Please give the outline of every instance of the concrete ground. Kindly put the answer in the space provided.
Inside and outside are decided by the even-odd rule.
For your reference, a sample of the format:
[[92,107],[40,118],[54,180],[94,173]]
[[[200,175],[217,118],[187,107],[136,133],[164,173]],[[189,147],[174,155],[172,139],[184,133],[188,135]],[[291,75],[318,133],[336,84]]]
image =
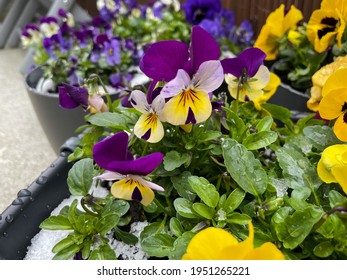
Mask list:
[[16,197],[18,191],[30,185],[57,157],[54,151],[51,147],[40,125],[27,94],[24,84],[22,75],[19,71],[22,62],[25,55],[25,51],[18,49],[0,49],[0,150],[0,215],[4,210]]

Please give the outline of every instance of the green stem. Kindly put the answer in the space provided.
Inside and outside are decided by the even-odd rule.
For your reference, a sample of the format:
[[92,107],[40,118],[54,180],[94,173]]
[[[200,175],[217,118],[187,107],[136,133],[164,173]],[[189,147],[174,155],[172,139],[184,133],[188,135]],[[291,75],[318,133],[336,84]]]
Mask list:
[[107,101],[107,105],[111,113],[112,111],[112,101],[107,89],[105,85],[99,76],[98,77],[99,81],[101,85],[105,92]]
[[157,198],[154,198],[154,202],[158,207],[160,209],[166,214],[164,215],[170,215],[170,212],[161,204]]

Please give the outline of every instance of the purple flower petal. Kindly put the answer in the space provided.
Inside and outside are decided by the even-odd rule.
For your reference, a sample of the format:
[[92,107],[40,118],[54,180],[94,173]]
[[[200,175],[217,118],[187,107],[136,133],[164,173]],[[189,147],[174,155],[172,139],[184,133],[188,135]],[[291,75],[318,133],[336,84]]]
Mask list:
[[152,44],[147,50],[141,60],[140,64],[140,68],[146,75],[154,80],[159,81],[164,81],[168,82],[176,76],[178,69],[182,69],[187,61],[189,57],[188,50],[188,45],[184,43],[177,41],[170,40],[172,41],[163,41]]
[[117,172],[124,175],[132,174],[137,175],[147,175],[150,173],[162,162],[163,156],[161,153],[154,153],[147,156],[143,157],[133,160],[129,158],[128,145],[128,135],[124,132],[120,132],[103,140],[95,145],[93,149],[93,157],[95,161],[98,165],[106,170],[110,171]]
[[72,86],[68,84],[64,83],[62,83],[66,93],[70,96],[72,100],[80,105],[85,109],[89,108],[88,107],[88,90],[85,88],[77,86]]
[[260,66],[262,65],[266,55],[263,51],[257,48],[250,48],[245,50],[239,54],[238,58],[244,61],[245,61],[247,73],[248,78],[249,77],[253,77],[257,72]]
[[191,75],[196,72],[202,63],[206,61],[213,60],[219,60],[220,54],[220,50],[219,46],[212,36],[209,33],[199,26],[195,26],[192,28],[191,39],[190,53],[191,63],[191,71],[189,71],[190,76]]
[[224,74],[228,74],[229,73],[236,77],[240,77],[242,74],[242,72],[245,68],[246,70],[246,65],[245,61],[241,60],[238,58],[228,58],[221,61],[221,62],[224,72]]
[[59,101],[60,107],[64,108],[65,109],[72,109],[78,107],[80,104],[72,99],[66,91],[64,86],[59,86],[58,89],[59,97]]

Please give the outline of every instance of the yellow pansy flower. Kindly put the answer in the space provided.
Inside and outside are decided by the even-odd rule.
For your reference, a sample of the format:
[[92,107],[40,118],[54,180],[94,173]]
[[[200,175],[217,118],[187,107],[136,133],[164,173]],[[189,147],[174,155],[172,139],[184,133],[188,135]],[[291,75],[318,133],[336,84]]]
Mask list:
[[319,107],[319,104],[322,98],[322,89],[330,75],[340,68],[347,68],[347,56],[342,56],[344,57],[338,57],[335,61],[320,68],[312,77],[312,81],[313,85],[310,90],[311,96],[307,103],[307,107],[311,110],[313,111],[317,111]]
[[347,194],[347,176],[346,178],[347,170],[347,144],[338,144],[330,146],[324,150],[318,163],[317,170],[318,174],[322,181],[329,183],[339,183],[346,194]]
[[254,229],[252,223],[249,221],[249,237],[240,243],[233,235],[223,229],[211,227],[203,230],[196,234],[190,242],[185,253],[182,258],[184,260],[284,260],[285,258],[282,252],[271,242],[267,242],[257,248],[254,248]]
[[334,126],[334,132],[338,139],[342,141],[347,141],[347,83],[346,78],[347,72],[347,68],[342,68],[333,73],[328,79],[325,84],[322,91],[322,95],[323,97],[319,105],[319,111],[320,115],[323,119],[332,120],[336,119]]
[[271,13],[270,13],[255,42],[254,47],[258,48],[264,51],[267,55],[266,60],[272,60],[276,59],[279,49],[279,39],[283,37],[289,30],[295,30],[299,21],[301,21],[303,18],[302,12],[292,5],[287,13],[285,13],[285,6],[283,3],[281,6]]
[[316,10],[312,14],[307,25],[307,36],[309,40],[313,45],[315,50],[318,52],[323,52],[331,45],[336,41],[338,47],[341,48],[341,41],[345,28],[346,21],[347,17],[347,11],[346,7],[347,3],[347,0],[337,0],[333,1],[329,0],[323,0],[320,9]]

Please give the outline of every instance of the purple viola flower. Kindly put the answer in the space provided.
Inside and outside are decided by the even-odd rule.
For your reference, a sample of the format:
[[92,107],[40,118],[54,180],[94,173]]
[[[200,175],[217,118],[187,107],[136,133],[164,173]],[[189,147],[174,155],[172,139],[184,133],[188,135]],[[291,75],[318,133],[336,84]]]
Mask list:
[[128,134],[124,132],[120,132],[109,137],[94,145],[93,152],[93,159],[100,167],[106,170],[106,172],[96,177],[98,179],[113,181],[117,181],[111,186],[111,192],[114,197],[121,199],[138,201],[145,206],[149,205],[153,200],[155,196],[153,190],[164,191],[164,189],[160,186],[144,179],[141,177],[147,175],[156,169],[163,159],[163,154],[157,152],[143,157],[139,157],[135,159],[128,149]]
[[61,84],[63,85],[58,87],[59,99],[59,103],[62,108],[67,109],[72,109],[77,107],[81,105],[85,111],[88,107],[88,90],[85,88],[78,86],[74,86],[64,83]]
[[222,83],[224,79],[223,70],[219,60],[220,52],[219,46],[210,34],[204,30],[199,26],[192,27],[191,42],[189,48],[186,44],[176,41],[166,41],[155,43],[149,47],[142,59],[140,66],[141,70],[149,77],[153,79],[150,89],[159,81],[163,80],[168,83],[162,89],[161,94],[164,99],[168,100],[162,112],[166,121],[174,125],[182,125],[200,123],[206,121],[210,116],[212,112],[212,108],[210,100],[210,93],[217,89]]
[[39,29],[36,25],[32,24],[26,24],[23,29],[22,32],[22,36],[30,37],[32,36],[31,33],[32,31],[36,32],[40,30]]
[[140,62],[140,68],[149,78],[153,79],[153,83],[157,83],[159,81],[169,82],[175,78],[179,69],[184,69],[190,76],[194,75],[202,63],[211,60],[218,60],[220,55],[220,50],[219,46],[212,36],[199,26],[194,26],[192,29],[190,46],[182,42],[171,40],[173,41],[164,41],[153,43],[145,52]]
[[199,24],[202,20],[206,19],[210,19],[212,20],[215,16],[221,9],[221,4],[220,0],[188,0],[182,6],[185,12],[186,18],[189,23],[194,24]]
[[104,50],[103,52],[106,58],[108,64],[112,66],[119,64],[121,61],[121,47],[119,41],[116,39],[114,38],[109,41],[105,41],[104,44]]
[[237,58],[229,58],[225,59],[221,62],[226,75],[225,80],[228,85],[228,90],[232,97],[237,98],[242,101],[252,100],[264,94],[263,89],[269,81],[270,77],[270,72],[263,64],[266,54],[261,50],[257,48],[249,48],[240,53]]

